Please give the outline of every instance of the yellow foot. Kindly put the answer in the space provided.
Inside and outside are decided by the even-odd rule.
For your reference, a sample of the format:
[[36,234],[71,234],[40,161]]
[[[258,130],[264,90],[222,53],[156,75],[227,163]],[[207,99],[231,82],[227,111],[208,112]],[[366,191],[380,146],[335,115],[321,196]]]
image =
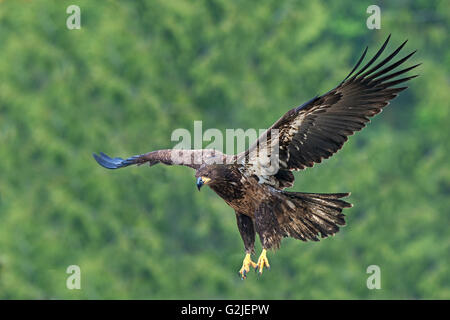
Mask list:
[[242,280],[246,278],[247,273],[250,271],[250,267],[255,268],[258,266],[251,260],[251,255],[248,253],[247,253],[244,258],[242,267],[239,272],[240,275]]
[[264,266],[265,266],[269,269],[270,269],[270,265],[268,260],[266,256],[266,249],[263,249],[261,254],[255,267],[255,271],[259,272],[259,274],[262,274]]

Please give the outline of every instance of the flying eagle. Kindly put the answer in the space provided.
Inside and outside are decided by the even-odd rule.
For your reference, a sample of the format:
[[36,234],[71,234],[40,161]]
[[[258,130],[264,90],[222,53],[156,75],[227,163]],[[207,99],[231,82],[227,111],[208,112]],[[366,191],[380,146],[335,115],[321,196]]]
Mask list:
[[[183,165],[195,169],[196,184],[199,190],[203,185],[207,185],[219,195],[235,212],[238,228],[245,246],[245,256],[240,273],[241,279],[245,278],[251,267],[261,274],[265,267],[270,268],[266,254],[268,249],[279,248],[282,237],[291,237],[304,241],[315,241],[335,234],[345,223],[343,209],[353,205],[340,199],[346,197],[351,193],[337,193],[331,194],[290,192],[283,190],[294,185],[294,176],[292,171],[305,169],[330,157],[339,150],[352,134],[360,130],[394,98],[407,87],[395,87],[417,76],[397,77],[415,68],[418,64],[400,70],[396,69],[412,56],[416,50],[386,67],[397,55],[407,42],[403,42],[399,47],[383,60],[376,62],[385,49],[390,39],[390,34],[380,49],[367,64],[358,70],[367,52],[367,47],[351,72],[338,86],[321,96],[317,96],[300,106],[290,110],[277,121],[247,150],[237,155],[227,155],[215,150],[208,149],[198,150],[158,150],[124,159],[120,158],[111,158],[103,153],[93,155],[96,161],[105,168],[114,169],[147,163],[151,166],[158,163],[169,165]],[[268,157],[277,153],[277,171],[266,170],[259,160],[262,154]],[[264,248],[256,263],[252,261],[256,232]]]

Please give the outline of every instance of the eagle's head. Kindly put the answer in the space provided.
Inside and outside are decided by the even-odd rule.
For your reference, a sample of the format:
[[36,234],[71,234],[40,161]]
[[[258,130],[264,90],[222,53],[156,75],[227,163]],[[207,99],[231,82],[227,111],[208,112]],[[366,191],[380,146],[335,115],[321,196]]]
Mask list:
[[212,164],[208,165],[204,165],[199,168],[196,173],[196,182],[198,190],[200,190],[202,186],[207,184],[211,186],[218,185],[225,183],[229,180],[231,173],[229,166],[222,164]]

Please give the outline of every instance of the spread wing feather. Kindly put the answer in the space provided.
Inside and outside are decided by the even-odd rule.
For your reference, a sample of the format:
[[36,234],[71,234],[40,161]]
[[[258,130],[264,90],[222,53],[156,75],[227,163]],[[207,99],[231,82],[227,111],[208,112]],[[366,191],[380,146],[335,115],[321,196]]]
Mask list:
[[202,164],[215,161],[219,158],[222,163],[231,162],[230,157],[234,159],[234,156],[230,156],[223,154],[217,150],[209,149],[183,150],[172,149],[166,149],[162,150],[157,150],[145,154],[137,155],[124,159],[117,157],[113,159],[102,152],[98,155],[94,153],[93,156],[100,165],[108,169],[116,169],[126,167],[132,165],[141,165],[148,162],[150,166],[160,163],[167,165],[181,165],[190,167],[196,169],[198,169]]
[[[349,136],[362,129],[369,122],[371,117],[381,112],[388,103],[407,87],[393,87],[417,76],[417,75],[396,79],[395,78],[417,67],[419,64],[388,74],[409,59],[415,52],[411,53],[388,66],[385,66],[394,59],[408,41],[403,42],[397,49],[379,63],[372,67],[383,52],[389,41],[390,35],[380,49],[369,62],[356,72],[367,52],[367,47],[358,62],[345,79],[335,88],[323,95],[314,98],[304,104],[289,111],[270,128],[243,154],[238,155],[238,161],[245,163],[248,173],[257,175],[264,182],[280,188],[293,183],[293,179],[291,175],[289,183],[269,175],[265,176],[257,170],[256,160],[262,153],[270,156],[276,138],[279,146],[279,169],[283,171],[290,170],[301,170],[330,157],[340,149],[347,140]],[[273,129],[279,130],[276,137],[272,136]]]

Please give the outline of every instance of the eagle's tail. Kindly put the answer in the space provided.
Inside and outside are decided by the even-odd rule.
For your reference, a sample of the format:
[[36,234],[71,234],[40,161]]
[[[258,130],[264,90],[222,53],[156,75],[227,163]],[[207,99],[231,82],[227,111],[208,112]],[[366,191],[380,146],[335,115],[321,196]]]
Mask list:
[[339,226],[345,226],[344,214],[341,212],[345,208],[351,207],[353,205],[339,198],[348,197],[350,193],[325,194],[313,193],[287,192],[283,191],[281,194],[281,206],[276,214],[280,229],[284,235],[305,241],[311,240],[318,241],[318,234],[323,238],[333,235],[339,231]]

